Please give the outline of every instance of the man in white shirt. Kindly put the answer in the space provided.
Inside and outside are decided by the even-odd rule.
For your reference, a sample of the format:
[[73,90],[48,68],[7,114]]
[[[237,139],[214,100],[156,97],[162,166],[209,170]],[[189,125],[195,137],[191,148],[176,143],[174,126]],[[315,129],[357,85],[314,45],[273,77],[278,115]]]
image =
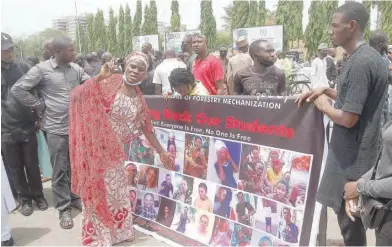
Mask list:
[[328,53],[328,45],[325,43],[323,43],[319,45],[318,49],[319,53],[317,57],[313,60],[311,65],[312,69],[311,74],[311,84],[312,88],[325,87],[329,87],[329,85],[327,75],[327,62],[326,58]]
[[155,84],[155,94],[158,95],[164,95],[171,94],[172,92],[171,85],[170,87],[169,77],[172,71],[177,68],[186,68],[186,64],[178,59],[176,57],[175,53],[173,49],[168,49],[165,53],[165,60],[160,64],[156,67],[153,79],[153,83]]

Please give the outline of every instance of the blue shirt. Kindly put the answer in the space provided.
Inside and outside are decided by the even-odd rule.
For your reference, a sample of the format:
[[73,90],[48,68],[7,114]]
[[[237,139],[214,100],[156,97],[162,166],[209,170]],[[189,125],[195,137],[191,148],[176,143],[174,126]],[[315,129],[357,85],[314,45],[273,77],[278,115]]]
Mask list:
[[[225,180],[223,181],[222,182],[223,185],[233,188],[237,188],[237,183],[235,179],[234,180],[233,171],[233,165],[231,161],[230,161],[223,165],[223,169],[225,174]],[[215,163],[215,165],[216,173],[219,174],[219,167],[217,163]]]

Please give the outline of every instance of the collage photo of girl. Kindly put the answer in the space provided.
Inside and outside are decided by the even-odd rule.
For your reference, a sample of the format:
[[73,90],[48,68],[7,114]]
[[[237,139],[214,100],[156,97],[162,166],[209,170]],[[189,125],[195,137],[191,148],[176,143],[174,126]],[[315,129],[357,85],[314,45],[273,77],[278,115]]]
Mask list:
[[136,160],[125,164],[125,171],[133,213],[147,220],[151,220],[178,233],[190,236],[201,243],[216,246],[268,246],[298,244],[299,239],[312,159],[309,155],[257,145],[239,143],[222,139],[157,128],[155,135],[162,146],[166,147],[174,162],[169,166],[164,166],[156,153],[151,160],[148,143],[142,137],[130,146],[129,153]]

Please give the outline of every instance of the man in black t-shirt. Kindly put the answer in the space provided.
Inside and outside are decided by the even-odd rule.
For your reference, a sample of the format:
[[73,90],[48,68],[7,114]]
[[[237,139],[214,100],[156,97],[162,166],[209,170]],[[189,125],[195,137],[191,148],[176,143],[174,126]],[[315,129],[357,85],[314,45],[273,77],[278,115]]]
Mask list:
[[[369,19],[369,14],[367,10],[361,3],[350,1],[338,8],[332,18],[332,27],[330,33],[333,45],[336,47],[340,46],[348,53],[349,57],[340,74],[338,91],[330,88],[316,88],[300,96],[296,101],[300,106],[303,101],[313,102],[317,108],[328,116],[334,123],[325,170],[319,187],[316,200],[325,206],[333,208],[337,216],[343,237],[346,246],[366,246],[366,234],[365,229],[360,218],[356,218],[354,222],[345,212],[346,201],[355,200],[357,196],[344,194],[345,187],[354,185],[349,181],[356,181],[369,170],[376,163],[378,151],[381,115],[385,101],[388,72],[384,60],[376,50],[364,43],[364,30]],[[328,97],[336,101],[334,107],[329,102]],[[355,192],[359,188],[351,188]]]
[[234,94],[239,95],[275,96],[285,95],[286,88],[284,71],[274,66],[277,58],[273,44],[265,40],[256,40],[250,45],[249,54],[253,61],[253,66],[238,71],[234,77]]
[[[246,225],[251,226],[251,216],[252,216],[256,213],[254,209],[250,203],[244,200],[244,196],[242,192],[237,193],[238,203],[236,206],[236,212],[238,216],[238,222],[239,222]],[[247,210],[248,212],[245,211]]]

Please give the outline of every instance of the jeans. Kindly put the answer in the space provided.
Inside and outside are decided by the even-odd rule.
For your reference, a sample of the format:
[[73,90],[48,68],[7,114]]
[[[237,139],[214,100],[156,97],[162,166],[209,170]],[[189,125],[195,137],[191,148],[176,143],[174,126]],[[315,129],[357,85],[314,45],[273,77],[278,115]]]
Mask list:
[[2,143],[2,149],[6,163],[9,169],[11,180],[18,195],[20,200],[23,202],[31,202],[32,200],[43,196],[43,190],[38,158],[38,149],[37,138],[35,132],[33,132],[28,136],[27,141],[11,143]]
[[392,211],[390,211],[381,229],[376,229],[375,233],[376,235],[376,246],[392,246]]
[[347,215],[345,211],[345,201],[343,200],[340,210],[337,215],[339,227],[340,227],[342,236],[344,240],[345,246],[366,246],[367,244],[366,236],[366,232],[364,227],[360,218],[355,218],[355,222],[351,221],[349,217]]
[[58,135],[49,133],[45,133],[49,150],[51,163],[53,167],[52,180],[52,185],[53,199],[54,207],[61,212],[69,208],[73,200],[79,199],[80,198],[71,192],[71,173],[69,153],[69,144],[68,135]]

